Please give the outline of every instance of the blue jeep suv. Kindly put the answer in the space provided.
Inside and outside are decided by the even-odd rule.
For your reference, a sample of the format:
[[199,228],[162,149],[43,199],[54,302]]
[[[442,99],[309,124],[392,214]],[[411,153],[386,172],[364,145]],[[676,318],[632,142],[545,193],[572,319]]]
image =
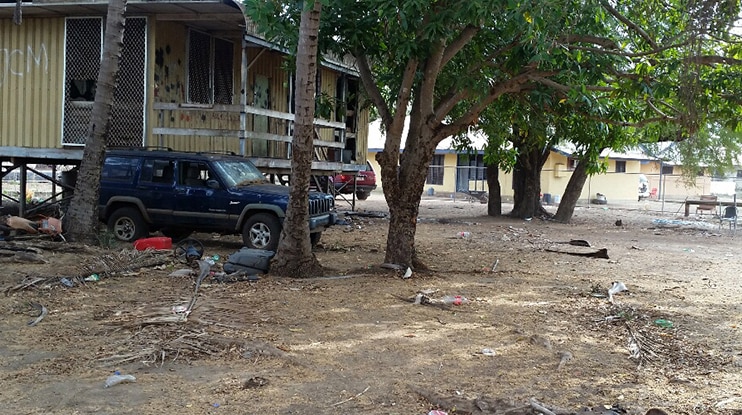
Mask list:
[[[246,247],[275,251],[288,204],[289,187],[270,183],[263,174],[246,158],[233,155],[158,150],[138,149],[112,149],[107,151],[101,175],[99,209],[101,219],[119,240],[129,242],[146,236],[151,232],[159,231],[177,241],[196,231],[226,234],[241,234]],[[327,194],[312,191],[309,196],[311,237],[313,245],[319,240],[322,231],[335,223],[334,198]]]

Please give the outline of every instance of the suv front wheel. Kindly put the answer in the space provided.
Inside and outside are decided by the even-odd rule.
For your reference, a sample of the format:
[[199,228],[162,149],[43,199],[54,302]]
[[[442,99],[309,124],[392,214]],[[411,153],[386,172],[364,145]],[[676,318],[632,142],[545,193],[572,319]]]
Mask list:
[[277,217],[268,213],[258,213],[248,218],[243,227],[243,244],[249,248],[253,248],[274,251],[277,249],[281,229],[281,225]]
[[113,212],[109,219],[107,224],[109,229],[117,239],[126,242],[132,242],[148,235],[148,231],[147,226],[142,216],[136,208],[128,207],[120,208]]

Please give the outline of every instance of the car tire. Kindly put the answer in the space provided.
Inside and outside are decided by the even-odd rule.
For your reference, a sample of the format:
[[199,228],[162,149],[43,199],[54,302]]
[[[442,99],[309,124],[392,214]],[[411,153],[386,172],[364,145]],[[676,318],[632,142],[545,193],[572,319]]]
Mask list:
[[116,209],[109,218],[107,224],[109,229],[114,235],[117,240],[128,242],[132,242],[148,235],[149,233],[146,223],[141,214],[136,208],[128,207]]
[[193,232],[193,230],[185,228],[175,227],[166,227],[159,230],[164,236],[169,237],[174,241],[172,242],[177,242],[185,239],[189,237]]
[[370,196],[370,192],[358,191],[356,193],[356,198],[359,200],[366,200]]
[[257,213],[248,218],[244,224],[242,236],[244,245],[249,248],[260,249],[274,251],[277,249],[281,230],[281,225],[278,218],[275,215],[267,213]]

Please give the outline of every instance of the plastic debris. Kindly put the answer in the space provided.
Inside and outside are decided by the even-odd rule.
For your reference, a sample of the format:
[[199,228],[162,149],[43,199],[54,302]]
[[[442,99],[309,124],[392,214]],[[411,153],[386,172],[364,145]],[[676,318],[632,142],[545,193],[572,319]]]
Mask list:
[[672,321],[664,319],[658,319],[653,322],[657,325],[664,328],[672,328],[674,325]]
[[411,268],[408,267],[405,272],[403,276],[402,277],[403,279],[407,279],[411,277],[412,276],[412,272]]
[[485,355],[486,356],[495,356],[496,354],[494,350],[489,348],[485,348],[481,350],[481,354]]
[[121,383],[136,382],[136,378],[132,375],[122,375],[117,371],[115,374],[110,376],[106,379],[104,387],[107,388],[114,386]]
[[616,281],[617,282],[613,282],[612,286],[608,291],[608,297],[610,302],[613,303],[614,301],[613,296],[618,293],[625,291],[629,291],[628,290],[624,283]]

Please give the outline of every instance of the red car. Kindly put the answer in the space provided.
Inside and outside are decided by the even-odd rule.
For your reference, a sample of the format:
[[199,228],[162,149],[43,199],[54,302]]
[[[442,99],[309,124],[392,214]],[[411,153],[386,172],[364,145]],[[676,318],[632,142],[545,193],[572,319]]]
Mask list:
[[[366,200],[370,195],[371,191],[376,190],[376,175],[370,163],[367,162],[366,170],[359,171],[357,175],[349,174],[341,174],[335,175],[332,179],[336,192],[343,194],[352,194],[355,189],[357,199],[362,200]],[[355,178],[355,187],[353,182]]]

